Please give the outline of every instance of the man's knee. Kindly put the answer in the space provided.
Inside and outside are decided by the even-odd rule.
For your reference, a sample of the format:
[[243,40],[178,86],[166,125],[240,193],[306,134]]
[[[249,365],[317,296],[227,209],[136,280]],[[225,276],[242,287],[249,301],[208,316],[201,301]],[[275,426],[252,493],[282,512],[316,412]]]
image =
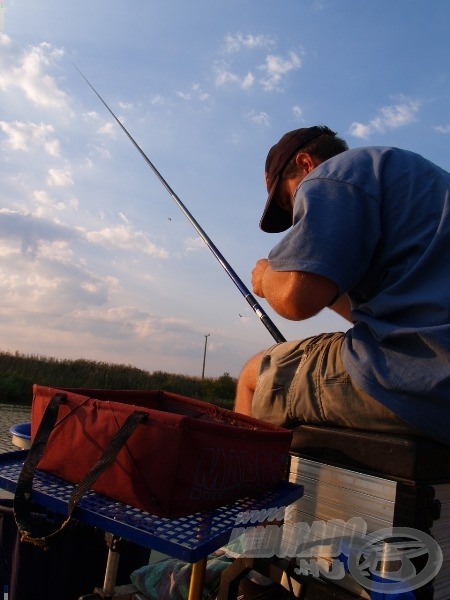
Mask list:
[[253,356],[246,362],[241,371],[238,381],[238,383],[241,383],[253,389],[254,390],[255,388],[259,372],[261,360],[264,352],[260,352]]
[[242,369],[238,380],[236,397],[234,411],[251,416],[252,412],[252,402],[260,367],[261,359],[263,355],[263,351],[249,359]]

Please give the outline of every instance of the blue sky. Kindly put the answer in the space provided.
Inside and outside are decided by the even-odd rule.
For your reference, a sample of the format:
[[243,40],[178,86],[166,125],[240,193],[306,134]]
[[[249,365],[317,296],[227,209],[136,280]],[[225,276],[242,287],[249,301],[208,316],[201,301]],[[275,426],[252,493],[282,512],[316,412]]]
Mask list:
[[[82,358],[200,376],[207,333],[206,376],[218,376],[225,372],[237,376],[245,359],[274,341],[148,166],[73,66],[80,69],[115,112],[248,288],[254,261],[265,256],[281,236],[262,233],[257,226],[265,202],[264,163],[268,149],[289,129],[326,123],[348,141],[350,147],[391,144],[419,152],[449,171],[450,167],[450,3],[446,0],[226,0],[135,0],[129,4],[100,0],[60,1],[4,0],[0,21],[0,332],[0,350],[61,358]],[[347,328],[347,323],[327,309],[309,321],[294,323],[280,319],[262,299],[261,304],[287,340]]]

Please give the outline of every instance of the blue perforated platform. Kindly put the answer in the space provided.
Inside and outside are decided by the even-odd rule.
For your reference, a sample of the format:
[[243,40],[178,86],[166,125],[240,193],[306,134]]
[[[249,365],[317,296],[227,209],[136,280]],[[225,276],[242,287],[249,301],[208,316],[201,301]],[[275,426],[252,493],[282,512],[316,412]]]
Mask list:
[[[194,563],[228,543],[232,531],[238,522],[240,527],[246,526],[237,520],[241,513],[287,506],[302,496],[304,487],[282,481],[276,488],[255,498],[246,498],[218,509],[174,519],[158,517],[112,500],[96,493],[90,492],[84,496],[73,513],[73,517],[90,525],[111,533],[142,546],[149,548],[188,562]],[[75,486],[41,471],[37,471],[33,485],[33,502],[63,516],[67,516],[67,502]],[[0,488],[15,492],[16,485],[27,451],[17,451],[0,455]]]

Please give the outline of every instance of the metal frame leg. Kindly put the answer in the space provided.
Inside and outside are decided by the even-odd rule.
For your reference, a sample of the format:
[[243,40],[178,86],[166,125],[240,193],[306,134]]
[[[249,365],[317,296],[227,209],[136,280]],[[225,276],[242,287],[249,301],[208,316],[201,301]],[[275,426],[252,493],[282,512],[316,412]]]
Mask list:
[[87,596],[83,596],[78,600],[103,599],[108,599],[113,598],[115,593],[118,569],[119,564],[121,547],[125,542],[119,537],[107,532],[105,535],[105,539],[108,547],[108,551],[103,588],[95,588],[94,593]]
[[204,585],[206,569],[207,561],[206,557],[192,565],[192,571],[189,589],[188,600],[201,600]]

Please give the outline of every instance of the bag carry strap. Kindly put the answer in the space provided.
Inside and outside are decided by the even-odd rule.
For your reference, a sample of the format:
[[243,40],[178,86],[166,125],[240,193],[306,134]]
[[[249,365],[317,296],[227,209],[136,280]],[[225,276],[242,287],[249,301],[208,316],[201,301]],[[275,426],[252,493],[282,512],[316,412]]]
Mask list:
[[147,419],[147,414],[139,411],[130,414],[114,436],[98,461],[79,483],[75,488],[69,499],[67,519],[60,525],[58,529],[42,537],[33,536],[31,511],[32,507],[32,486],[37,466],[45,450],[51,432],[56,422],[60,405],[67,401],[67,397],[63,394],[56,394],[50,401],[46,408],[34,440],[26,458],[17,482],[14,500],[14,515],[21,536],[20,540],[30,542],[44,549],[48,548],[47,540],[57,534],[67,525],[78,502],[86,494],[97,479],[113,462],[119,452],[136,428]]

